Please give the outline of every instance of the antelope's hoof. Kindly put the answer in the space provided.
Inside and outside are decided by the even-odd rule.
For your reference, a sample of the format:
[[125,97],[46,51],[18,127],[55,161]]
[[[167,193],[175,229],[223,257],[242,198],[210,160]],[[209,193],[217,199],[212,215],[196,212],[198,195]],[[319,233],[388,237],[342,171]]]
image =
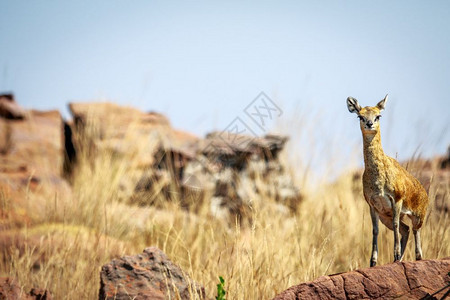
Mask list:
[[372,267],[376,266],[377,261],[375,260],[371,260],[370,263],[370,267]]

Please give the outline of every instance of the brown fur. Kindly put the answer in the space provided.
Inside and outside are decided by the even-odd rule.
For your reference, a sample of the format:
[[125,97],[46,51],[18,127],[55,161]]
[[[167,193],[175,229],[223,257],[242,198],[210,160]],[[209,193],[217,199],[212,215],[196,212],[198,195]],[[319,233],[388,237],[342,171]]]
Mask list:
[[[380,114],[384,107],[387,97],[381,101],[374,107],[360,107],[356,99],[349,97],[347,103],[349,111],[357,113],[361,120],[360,125],[363,137],[365,170],[363,176],[363,191],[365,199],[370,206],[373,228],[373,244],[372,255],[370,265],[375,266],[377,259],[377,249],[378,219],[394,232],[394,260],[402,260],[409,233],[409,227],[402,221],[405,214],[411,218],[413,231],[416,241],[416,259],[422,259],[419,231],[424,222],[428,205],[428,196],[422,185],[394,159],[386,155],[382,149],[379,122]],[[400,232],[402,236],[400,241]]]
[[415,177],[414,177],[407,171],[394,159],[384,154],[381,143],[380,133],[378,130],[375,136],[363,133],[365,170],[363,176],[363,186],[364,196],[367,202],[374,196],[388,194],[394,197],[395,202],[403,201],[402,206],[407,208],[416,216],[423,220],[426,214],[428,203],[428,196],[424,188]]

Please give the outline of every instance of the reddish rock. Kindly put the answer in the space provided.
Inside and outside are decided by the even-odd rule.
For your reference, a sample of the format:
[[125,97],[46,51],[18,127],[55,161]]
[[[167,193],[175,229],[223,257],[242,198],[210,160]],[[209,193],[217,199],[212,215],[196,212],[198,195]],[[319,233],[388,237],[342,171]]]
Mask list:
[[[154,112],[145,113],[131,107],[122,106],[112,103],[104,102],[102,103],[70,103],[69,108],[73,116],[75,122],[74,127],[75,139],[84,139],[78,142],[94,144],[98,149],[109,149],[122,154],[126,152],[131,152],[139,146],[152,145],[155,150],[161,147],[164,148],[188,149],[198,142],[198,137],[182,131],[175,130],[170,126],[170,122],[164,115]],[[145,152],[145,156],[149,157],[150,152]],[[82,147],[86,145],[78,143],[78,147]]]
[[53,175],[57,176],[61,175],[62,169],[64,148],[63,129],[63,125],[62,118],[59,112],[55,111],[42,112],[38,111],[30,111],[28,119],[20,120],[12,120],[0,118],[0,128],[2,132],[0,136],[0,159],[2,163],[0,168],[0,172],[9,172],[24,171],[25,168],[31,173],[43,175]]
[[31,299],[42,300],[51,300],[53,299],[52,295],[49,291],[39,288],[32,288],[29,293],[29,297],[31,297]]
[[[276,300],[301,299],[415,299],[419,299],[432,294],[449,284],[450,261],[450,257],[439,260],[427,260],[411,262],[402,262],[327,276],[323,276],[313,281],[294,286],[288,289],[275,297]],[[440,292],[433,296],[440,299],[448,289]]]
[[3,94],[1,95],[0,96],[0,117],[8,119],[24,119],[26,116],[26,110],[19,106],[14,99],[14,98],[13,94]]
[[100,275],[100,285],[99,300],[110,299],[192,299],[197,294],[197,298],[204,299],[205,295],[204,288],[190,279],[188,275],[182,271],[180,267],[171,262],[163,252],[157,248],[150,247],[145,249],[142,254],[131,256],[126,256],[119,259],[115,259],[109,263],[103,266]]
[[28,293],[24,293],[21,289],[19,285],[16,280],[6,277],[2,277],[4,278],[0,278],[0,299],[13,299],[36,300],[52,300],[53,298],[50,292],[46,290],[38,288],[34,288]]
[[19,298],[21,294],[21,290],[19,286],[16,282],[16,281],[10,278],[0,278],[0,299],[19,299]]
[[105,140],[115,138],[124,139],[127,135],[136,134],[136,136],[142,137],[154,131],[155,127],[160,127],[157,129],[170,129],[170,121],[164,116],[155,112],[145,113],[131,107],[123,106],[107,102],[80,103],[70,103],[69,108],[74,118],[77,131],[82,130],[93,130],[88,126],[94,126],[96,131],[94,135],[90,134],[90,138],[96,138]]
[[11,118],[0,113],[0,193],[8,204],[0,207],[0,228],[4,229],[29,224],[31,211],[38,214],[43,205],[33,197],[31,202],[27,202],[31,195],[40,197],[44,199],[50,195],[62,197],[70,196],[70,187],[62,177],[64,154],[64,138],[62,117],[58,111],[52,111],[44,112],[31,110],[26,112],[26,118]]
[[[172,128],[168,119],[161,114],[153,112],[146,113],[133,108],[105,102],[106,103],[70,103],[69,107],[74,119],[72,129],[74,143],[75,161],[77,153],[87,154],[88,160],[94,160],[106,153],[113,155],[125,163],[128,170],[126,175],[120,179],[120,197],[133,203],[149,205],[156,204],[153,200],[149,201],[149,191],[155,183],[158,188],[158,193],[154,193],[157,199],[162,199],[158,203],[164,204],[171,198],[166,195],[180,195],[181,189],[176,193],[171,190],[178,187],[172,183],[179,183],[187,161],[192,160],[195,155],[199,139],[195,136]],[[162,179],[167,177],[167,181]]]

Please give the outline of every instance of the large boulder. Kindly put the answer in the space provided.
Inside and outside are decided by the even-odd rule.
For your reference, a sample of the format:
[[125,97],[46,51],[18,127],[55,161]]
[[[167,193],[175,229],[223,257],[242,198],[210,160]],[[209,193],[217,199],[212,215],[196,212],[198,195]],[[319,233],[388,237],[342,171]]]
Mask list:
[[0,161],[2,162],[0,172],[5,173],[14,173],[26,169],[28,174],[34,173],[38,176],[60,176],[62,173],[62,169],[64,157],[64,148],[63,125],[62,117],[58,111],[28,111],[26,119],[14,120],[0,117]]
[[[261,137],[252,137],[223,131],[210,133],[203,139],[172,128],[167,118],[157,113],[145,113],[133,108],[109,103],[70,103],[69,107],[75,121],[71,127],[76,152],[87,154],[89,160],[94,160],[98,157],[110,157],[119,158],[125,163],[126,175],[120,181],[119,198],[136,204],[164,207],[170,202],[179,203],[182,207],[197,211],[202,208],[205,203],[210,206],[211,215],[235,221],[236,216],[246,218],[251,215],[251,207],[260,204],[268,205],[266,199],[272,199],[286,212],[295,211],[301,199],[300,192],[279,159],[279,155],[288,139],[284,136],[276,135],[268,135]],[[104,155],[105,151],[111,155]]]
[[[137,202],[141,201],[138,194],[147,188],[152,192],[148,186],[155,182],[155,178],[169,175],[175,179],[182,171],[187,160],[191,159],[195,154],[195,146],[198,140],[196,136],[172,128],[168,119],[161,114],[154,112],[143,112],[134,108],[106,102],[95,102],[91,103],[70,103],[69,108],[73,116],[74,122],[70,129],[73,134],[74,148],[77,157],[83,153],[90,160],[94,160],[108,153],[126,163],[127,173],[121,180],[121,193],[125,199],[130,199]],[[166,185],[161,189],[165,191]]]
[[110,299],[183,299],[205,299],[205,288],[195,282],[178,266],[168,259],[166,255],[160,250],[154,247],[150,247],[145,249],[142,254],[115,259],[102,267],[100,275],[100,285],[99,300]]
[[[319,299],[420,299],[428,295],[432,295],[449,284],[450,278],[449,274],[450,270],[450,258],[409,262],[401,262],[343,273],[327,276],[323,276],[313,281],[294,286],[288,289],[275,297],[274,300]],[[448,287],[433,296],[439,299],[448,291]]]
[[99,150],[109,150],[118,154],[124,155],[134,151],[140,146],[144,146],[146,152],[141,154],[142,157],[135,157],[141,159],[147,167],[154,162],[149,160],[156,149],[172,146],[182,148],[185,144],[190,146],[197,141],[197,137],[173,129],[170,124],[169,120],[163,115],[155,112],[150,112],[146,113],[134,108],[107,102],[92,102],[90,103],[70,103],[69,108],[74,120],[73,128],[76,145],[80,148],[85,147],[89,144]]
[[38,216],[45,205],[40,201],[52,197],[68,197],[71,193],[70,187],[62,177],[63,165],[65,154],[63,126],[62,117],[58,111],[38,111],[21,109],[14,101],[12,96],[0,96],[1,103],[9,103],[10,107],[6,110],[4,104],[0,110],[0,193],[7,205],[3,205],[0,209],[0,228],[19,226],[30,223],[31,218],[30,211]]
[[288,139],[284,136],[270,134],[262,137],[254,137],[224,132],[214,132],[207,135],[200,143],[195,159],[187,163],[182,181],[184,189],[188,191],[202,190],[211,195],[211,211],[214,216],[236,220],[236,216],[246,219],[251,217],[252,207],[272,205],[266,199],[273,199],[286,213],[290,210],[295,212],[302,198],[299,190],[295,185],[289,173],[279,159],[279,155]]

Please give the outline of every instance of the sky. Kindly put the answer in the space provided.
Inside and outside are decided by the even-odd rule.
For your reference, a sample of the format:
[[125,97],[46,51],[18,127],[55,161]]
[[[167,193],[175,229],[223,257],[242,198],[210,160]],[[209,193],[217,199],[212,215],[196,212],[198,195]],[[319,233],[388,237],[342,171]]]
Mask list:
[[[345,102],[348,95],[358,99],[362,106],[372,106],[389,94],[389,98],[381,125],[383,145],[386,153],[403,160],[415,154],[426,156],[445,153],[450,143],[450,1],[442,1],[131,1],[45,1],[0,0],[0,92],[13,92],[18,102],[25,107],[43,110],[58,109],[68,119],[67,103],[79,101],[110,101],[139,108],[144,111],[158,111],[168,116],[173,126],[200,135],[215,130],[225,130],[238,118],[259,134],[276,131],[291,135],[291,142],[317,160],[327,151],[328,156],[343,153],[342,160],[362,161],[361,135],[356,115],[350,115]],[[245,112],[245,108],[255,103],[262,91],[279,109],[271,128],[260,129]]]

